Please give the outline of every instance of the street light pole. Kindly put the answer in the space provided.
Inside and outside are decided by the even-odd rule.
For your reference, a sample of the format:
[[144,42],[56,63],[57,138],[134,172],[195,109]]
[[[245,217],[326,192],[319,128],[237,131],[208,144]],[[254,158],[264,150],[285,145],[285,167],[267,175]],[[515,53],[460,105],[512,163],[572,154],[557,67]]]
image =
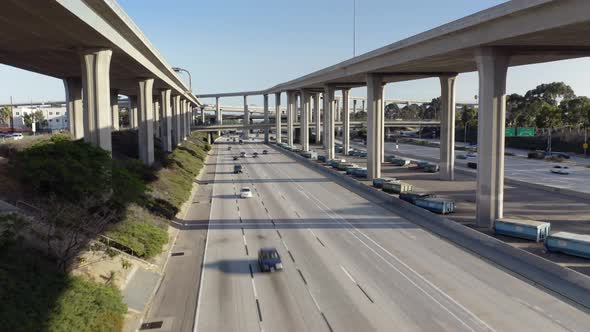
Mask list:
[[190,72],[188,70],[178,67],[172,67],[172,69],[176,72],[184,72],[188,74],[189,82],[189,93],[192,93],[192,78]]

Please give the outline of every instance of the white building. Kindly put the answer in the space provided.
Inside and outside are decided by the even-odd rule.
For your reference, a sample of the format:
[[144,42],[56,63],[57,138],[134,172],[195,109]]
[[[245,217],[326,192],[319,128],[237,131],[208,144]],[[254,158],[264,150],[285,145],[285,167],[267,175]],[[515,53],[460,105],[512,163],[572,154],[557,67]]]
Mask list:
[[15,130],[26,130],[27,128],[24,122],[24,116],[33,112],[40,111],[42,112],[45,119],[45,122],[41,124],[41,128],[37,128],[37,130],[50,130],[52,131],[65,130],[69,128],[68,119],[68,114],[65,105],[56,106],[50,105],[34,105],[32,106],[18,106],[13,109],[13,122]]

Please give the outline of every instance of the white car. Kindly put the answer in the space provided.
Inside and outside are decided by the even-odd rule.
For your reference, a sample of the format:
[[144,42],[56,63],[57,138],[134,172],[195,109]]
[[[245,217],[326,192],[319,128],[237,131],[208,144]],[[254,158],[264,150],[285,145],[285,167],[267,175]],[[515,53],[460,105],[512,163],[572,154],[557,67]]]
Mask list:
[[568,168],[570,167],[557,165],[557,166],[552,167],[550,171],[555,174],[567,175],[570,174],[570,169]]
[[240,197],[243,198],[251,198],[252,196],[252,192],[250,188],[248,187],[242,187],[240,193]]

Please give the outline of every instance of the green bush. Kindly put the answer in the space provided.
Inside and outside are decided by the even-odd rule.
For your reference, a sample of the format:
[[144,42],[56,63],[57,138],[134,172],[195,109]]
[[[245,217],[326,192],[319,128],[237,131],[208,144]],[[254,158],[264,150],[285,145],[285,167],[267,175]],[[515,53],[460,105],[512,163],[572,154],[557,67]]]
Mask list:
[[110,194],[112,174],[110,154],[100,148],[92,146],[81,141],[72,141],[62,136],[54,136],[49,140],[39,142],[17,154],[15,168],[21,181],[36,193],[43,195],[51,194],[69,201],[75,201],[82,197],[94,196],[101,197]]
[[127,310],[120,293],[116,288],[77,277],[70,277],[56,270],[53,262],[46,259],[41,253],[14,246],[0,252],[0,305],[0,330],[17,332],[28,331],[121,331],[124,317]]
[[168,243],[168,234],[166,230],[166,225],[163,221],[152,215],[147,210],[135,205],[131,205],[127,211],[125,219],[117,224],[105,234],[109,237],[133,250],[136,256],[144,258],[150,258],[160,253],[164,244]]

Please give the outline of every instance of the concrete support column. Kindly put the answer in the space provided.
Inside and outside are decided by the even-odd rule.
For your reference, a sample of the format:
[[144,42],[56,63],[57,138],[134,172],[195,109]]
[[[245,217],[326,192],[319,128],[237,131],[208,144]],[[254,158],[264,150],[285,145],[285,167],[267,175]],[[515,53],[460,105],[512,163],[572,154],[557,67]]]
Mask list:
[[335,123],[335,111],[336,105],[334,95],[334,88],[330,86],[324,86],[324,109],[327,126],[323,127],[326,129],[326,141],[327,159],[334,159],[335,155],[335,139],[334,135]]
[[367,101],[368,107],[367,114],[367,163],[368,179],[370,180],[381,177],[381,166],[383,138],[383,110],[384,106],[383,95],[383,83],[381,75],[369,73],[367,76]]
[[[264,115],[264,122],[266,125],[270,125],[269,114],[269,101],[268,94],[264,94],[266,95],[263,95]],[[265,127],[264,132],[264,143],[267,144],[269,143],[269,139],[270,127]]]
[[66,103],[66,108],[68,112],[68,122],[71,136],[75,139],[82,139],[84,136],[83,102],[82,99],[82,82],[80,78],[68,78],[63,80],[65,89]]
[[188,135],[186,128],[186,123],[187,119],[186,115],[187,111],[187,101],[184,99],[182,99],[181,104],[181,117],[180,115],[181,123],[181,127],[182,139],[183,141],[187,139]]
[[173,147],[178,146],[182,141],[180,124],[181,125],[180,117],[181,113],[181,96],[173,96],[172,101],[172,122],[171,126],[172,130],[172,141]]
[[366,100],[362,100],[362,107],[361,111],[365,112],[364,111],[366,110],[365,101]]
[[162,117],[160,122],[161,124],[161,137],[162,149],[167,152],[172,152],[172,111],[170,106],[171,100],[171,89],[165,89],[160,91],[160,104]]
[[[222,113],[220,108],[219,97],[216,97],[215,100],[215,124],[218,125],[222,125],[223,123]],[[217,134],[219,137],[222,131],[218,131]]]
[[137,129],[138,127],[138,100],[137,96],[131,95],[129,97],[128,95],[129,101],[129,124],[131,129]]
[[455,100],[456,88],[455,90],[456,75],[440,76],[441,90],[441,116],[440,139],[440,175],[442,180],[453,181],[454,177],[455,147]]
[[275,113],[276,135],[276,139],[275,140],[277,144],[282,142],[282,115],[280,107],[281,101],[281,93],[279,92],[275,94]]
[[206,123],[205,107],[203,106],[202,106],[200,111],[201,121],[202,125],[205,125]]
[[301,143],[303,151],[309,151],[309,126],[311,102],[310,103],[311,94],[303,89],[300,94],[301,102],[301,126],[300,124],[301,132]]
[[328,147],[328,139],[329,125],[328,108],[326,105],[326,93],[322,94],[323,99],[322,103],[323,107],[322,120],[323,123],[322,128],[323,134],[322,141],[322,145],[326,150]]
[[321,94],[317,93],[314,96],[314,103],[315,123],[316,127],[315,128],[315,143],[320,145],[321,141],[321,118],[320,99],[320,95]]
[[82,70],[83,103],[84,111],[84,141],[108,151],[112,151],[111,129],[112,115],[111,117],[110,88],[110,67],[112,51],[107,49],[92,50],[84,51],[81,56]]
[[349,95],[350,89],[342,89],[343,105],[343,110],[342,117],[343,127],[342,131],[343,149],[345,155],[347,155],[350,148],[350,116],[349,99]]
[[353,99],[353,113],[356,113],[357,109],[357,100],[355,99]]
[[294,128],[293,127],[295,114],[296,100],[296,96],[294,92],[288,90],[287,95],[287,144],[291,146],[293,146],[293,139],[294,131],[293,133]]
[[192,121],[191,118],[192,110],[192,106],[191,102],[187,100],[186,102],[186,106],[185,119],[186,117],[185,124],[185,131],[187,138],[190,136],[191,132],[191,125]]
[[118,94],[118,90],[111,90],[111,95],[110,100],[111,104],[112,120],[112,130],[117,131],[120,129],[119,115]]
[[156,95],[156,98],[152,97],[153,101],[153,112],[154,132],[154,137],[159,138],[160,138],[160,116],[159,95]]
[[[244,95],[244,114],[243,118],[244,126],[248,126],[250,123],[250,115],[248,107],[248,96],[246,95]],[[248,129],[244,128],[244,138],[249,138],[250,129]]]
[[153,125],[153,87],[154,79],[148,78],[139,81],[138,100],[139,129],[138,132],[139,158],[146,165],[151,166],[154,161],[154,148]]
[[504,164],[506,93],[506,81],[509,57],[498,50],[493,48],[482,48],[477,51],[475,57],[479,75],[479,100],[478,123],[478,160],[476,202],[476,222],[478,226],[492,228],[496,219],[503,217]]

